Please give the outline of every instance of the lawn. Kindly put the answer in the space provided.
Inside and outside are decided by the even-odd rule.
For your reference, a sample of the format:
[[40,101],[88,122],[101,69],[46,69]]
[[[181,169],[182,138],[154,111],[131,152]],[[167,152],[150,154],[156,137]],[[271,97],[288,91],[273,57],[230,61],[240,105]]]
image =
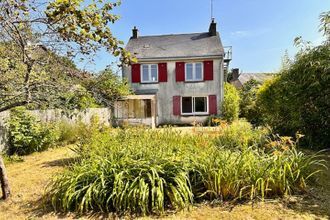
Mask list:
[[[64,168],[76,155],[67,147],[62,147],[30,155],[24,157],[24,162],[7,163],[7,169],[12,190],[12,197],[6,202],[0,201],[0,219],[55,219],[62,218],[71,219],[78,217],[74,214],[58,214],[51,211],[50,207],[45,206],[42,201],[45,187],[48,182],[55,173],[61,172]],[[290,198],[286,200],[268,200],[264,202],[239,204],[233,205],[228,203],[226,204],[201,204],[195,205],[188,210],[184,210],[177,213],[166,213],[163,219],[262,219],[329,219],[330,215],[330,173],[326,171],[319,175],[318,183],[314,185],[307,194]],[[103,217],[112,218],[117,217],[114,215],[96,216],[92,214],[81,217],[86,219],[90,218]],[[330,166],[330,153],[326,153],[327,166]],[[148,219],[148,216],[143,219]]]

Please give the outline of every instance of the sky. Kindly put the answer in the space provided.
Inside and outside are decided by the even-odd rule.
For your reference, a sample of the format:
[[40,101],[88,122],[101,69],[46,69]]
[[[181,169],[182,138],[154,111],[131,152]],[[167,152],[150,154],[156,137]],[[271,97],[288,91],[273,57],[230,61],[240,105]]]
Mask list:
[[[320,13],[330,10],[330,0],[213,0],[213,17],[215,18],[222,42],[224,46],[232,46],[233,50],[233,58],[229,68],[238,68],[243,72],[255,73],[256,72],[275,72],[279,70],[281,65],[281,59],[287,49],[290,56],[294,56],[296,49],[293,44],[294,37],[300,36],[316,45],[321,43],[323,39],[321,33],[318,32],[319,26],[319,17]],[[139,36],[152,35],[205,32],[208,30],[211,19],[211,0],[122,0],[122,5],[113,12],[122,16],[116,23],[110,26],[113,33],[119,40],[123,40],[126,44],[131,35],[131,30],[135,25],[139,30]],[[91,64],[77,64],[82,68],[84,68],[94,72],[98,72],[117,60],[111,55],[101,50],[97,55],[95,63]]]

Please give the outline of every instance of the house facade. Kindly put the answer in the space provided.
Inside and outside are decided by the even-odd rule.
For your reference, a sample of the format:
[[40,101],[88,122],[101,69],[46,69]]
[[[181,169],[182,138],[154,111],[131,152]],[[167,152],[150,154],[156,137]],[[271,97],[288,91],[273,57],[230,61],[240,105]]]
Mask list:
[[[138,62],[129,66],[123,67],[123,77],[127,78],[136,97],[141,96],[153,96],[153,102],[150,103],[146,98],[143,103],[137,106],[131,104],[131,109],[138,108],[148,111],[154,108],[154,113],[153,117],[156,125],[165,124],[188,124],[196,122],[199,123],[204,122],[209,115],[213,115],[220,114],[220,106],[223,99],[224,77],[224,49],[221,42],[219,34],[216,29],[216,23],[212,21],[208,32],[187,34],[166,35],[152,36],[138,36],[138,30],[134,27],[132,36],[125,48],[129,51],[137,58]],[[140,114],[147,118],[152,115],[147,112]],[[148,106],[149,103],[155,106]]]

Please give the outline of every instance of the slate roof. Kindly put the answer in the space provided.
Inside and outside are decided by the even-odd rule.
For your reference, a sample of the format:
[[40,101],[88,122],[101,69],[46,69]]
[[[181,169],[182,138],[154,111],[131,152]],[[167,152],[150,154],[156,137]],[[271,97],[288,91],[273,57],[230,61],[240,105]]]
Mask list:
[[243,84],[244,84],[249,81],[249,80],[254,79],[257,81],[262,83],[263,82],[273,77],[274,74],[270,73],[241,73],[239,77],[239,81]]
[[218,32],[216,36],[210,36],[208,32],[203,33],[181,34],[164,35],[154,36],[140,36],[135,39],[130,39],[126,47],[126,49],[139,59],[153,59],[176,58],[186,58],[214,56],[221,56],[225,53]]
[[235,86],[235,87],[239,89],[242,88],[245,83],[252,79],[253,79],[261,83],[262,83],[267,80],[272,78],[274,75],[274,73],[241,73],[238,78],[239,79],[232,80],[230,83]]

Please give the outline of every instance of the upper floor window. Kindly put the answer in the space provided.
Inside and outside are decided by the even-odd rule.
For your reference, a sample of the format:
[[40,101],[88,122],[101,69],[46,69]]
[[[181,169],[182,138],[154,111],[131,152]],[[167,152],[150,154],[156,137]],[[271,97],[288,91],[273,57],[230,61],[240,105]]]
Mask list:
[[156,64],[142,64],[141,67],[142,71],[141,72],[141,82],[144,83],[149,83],[158,82],[158,65]]
[[186,63],[185,66],[185,80],[188,81],[202,81],[203,79],[203,63]]

